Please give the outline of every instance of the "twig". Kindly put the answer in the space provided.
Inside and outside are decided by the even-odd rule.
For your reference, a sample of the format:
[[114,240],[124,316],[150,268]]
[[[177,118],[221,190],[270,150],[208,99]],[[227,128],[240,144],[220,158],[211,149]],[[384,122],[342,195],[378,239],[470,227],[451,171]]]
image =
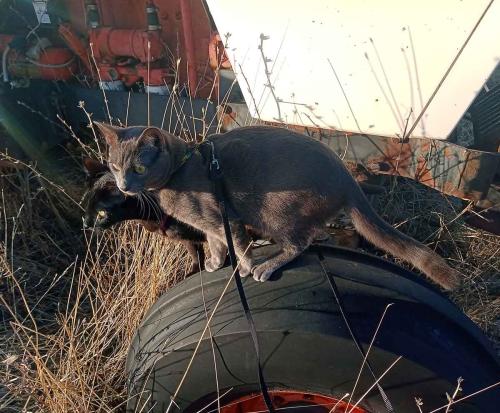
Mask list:
[[82,109],[86,116],[89,122],[87,126],[91,129],[93,134],[95,143],[96,143],[98,152],[98,156],[101,162],[103,162],[102,153],[103,153],[100,147],[99,142],[96,131],[95,130],[94,125],[92,121],[92,114],[88,112],[85,108],[85,102],[83,101],[79,101],[78,106],[78,107]]
[[[361,365],[354,385],[349,397],[348,404],[350,404],[355,392],[365,365],[367,362],[371,349],[380,329],[386,314],[388,310],[394,303],[389,303],[385,308],[381,316],[378,324],[372,336],[372,338],[365,354]],[[384,394],[382,390],[381,394]]]
[[402,126],[403,120],[399,107],[398,103],[396,100],[386,72],[383,64],[374,41],[371,37],[369,39],[371,44],[373,48],[383,75],[390,94],[398,115],[400,121]]
[[327,60],[331,68],[339,86],[342,92],[347,104],[352,116],[355,122],[359,132],[362,133],[361,129],[356,116],[355,115],[353,109],[351,105],[348,97],[346,93],[334,67],[330,59],[328,58]]
[[275,88],[272,83],[271,78],[271,72],[267,64],[271,62],[271,59],[267,58],[264,53],[263,47],[264,41],[270,38],[262,33],[260,35],[260,45],[258,46],[264,65],[264,70],[267,82],[264,86],[269,88],[277,107],[278,114],[278,118],[274,119],[280,122],[284,122],[282,116],[280,107],[279,100],[275,93]]
[[423,116],[427,109],[451,71],[456,63],[475,32],[481,22],[492,5],[495,0],[490,0],[490,1],[479,18],[468,36],[461,47],[452,61],[438,84],[431,95],[419,114],[416,119],[405,138],[411,136],[411,134],[416,127],[418,123]]
[[12,157],[10,155],[0,152],[0,159],[8,161],[14,164],[19,164],[27,168],[34,173],[36,177],[41,179],[65,195],[67,198],[81,209],[83,210],[82,206],[69,195],[62,186],[56,184],[44,176],[39,172],[31,165],[27,163]]
[[479,394],[489,390],[500,385],[500,381],[491,385],[472,393],[459,399],[452,401],[451,404],[449,403],[446,405],[440,407],[429,412],[427,413],[435,413],[452,405],[473,397]]
[[251,97],[257,116],[259,120],[261,120],[261,116],[254,96],[250,87],[249,81],[248,80],[245,74],[241,65],[241,64],[238,63],[239,68],[247,87],[247,90]]
[[416,398],[414,399],[419,412],[419,413],[423,413],[422,409],[421,407],[423,406],[423,402],[421,398],[414,397]]
[[[236,269],[233,271],[226,284],[210,315],[197,343],[195,348],[186,368],[180,381],[174,393],[171,397],[171,400],[166,410],[166,413],[169,413],[176,398],[177,397],[189,371],[203,339],[214,316],[219,306],[233,279],[234,275],[238,269],[241,263],[238,262]],[[245,255],[252,244],[251,242],[246,249],[243,255]]]
[[30,106],[23,102],[18,100],[16,103],[21,106],[25,107],[27,109],[31,112],[38,115],[46,121],[60,129],[64,131],[67,131],[61,125],[56,122],[53,121],[46,116],[41,112],[30,107]]
[[113,124],[111,114],[110,116],[110,111],[108,103],[108,101],[104,88],[103,83],[97,62],[94,55],[93,47],[93,43],[91,41],[89,44],[90,47],[92,60],[96,68],[97,74],[98,75],[100,88],[102,92],[105,105],[109,122],[111,126]]
[[448,413],[454,400],[457,396],[460,391],[462,391],[461,384],[463,382],[463,378],[461,377],[460,376],[457,380],[457,384],[455,389],[452,395],[450,397],[447,393],[446,395],[448,400],[448,405],[446,408],[445,413]]
[[151,126],[150,111],[150,54],[151,44],[150,40],[148,40],[147,45],[147,123],[148,127]]
[[347,413],[352,413],[353,411],[372,389],[377,386],[377,385],[380,381],[395,365],[398,362],[402,359],[402,356],[398,356],[391,364],[382,374],[366,391],[350,409]]
[[[208,329],[210,340],[211,346],[214,365],[217,396],[217,404],[218,412],[220,413],[221,408],[220,401],[220,390],[218,376],[217,363],[215,350],[214,345],[214,340],[210,326],[208,324]],[[205,314],[207,321],[209,317],[206,302],[204,290],[203,278],[203,274],[201,269],[201,265],[199,263],[200,287],[201,285],[202,298]],[[200,258],[200,254],[198,252],[198,263]]]
[[128,94],[127,103],[126,114],[125,123],[125,127],[128,127],[128,120],[129,114],[130,102],[131,92],[129,89]]

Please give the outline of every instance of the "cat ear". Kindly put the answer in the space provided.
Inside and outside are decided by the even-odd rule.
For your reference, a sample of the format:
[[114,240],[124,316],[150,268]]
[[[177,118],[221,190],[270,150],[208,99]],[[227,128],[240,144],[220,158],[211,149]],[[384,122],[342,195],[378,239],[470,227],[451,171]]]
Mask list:
[[139,142],[142,144],[148,144],[159,148],[161,144],[162,140],[163,133],[161,129],[154,127],[147,127],[141,134],[139,138]]
[[119,139],[118,138],[118,133],[119,129],[110,125],[100,122],[98,122],[94,121],[93,124],[98,130],[100,134],[104,138],[106,142],[109,146],[113,146],[117,144]]
[[93,180],[99,176],[109,171],[108,166],[98,161],[84,156],[83,161],[83,165],[86,175],[89,180]]

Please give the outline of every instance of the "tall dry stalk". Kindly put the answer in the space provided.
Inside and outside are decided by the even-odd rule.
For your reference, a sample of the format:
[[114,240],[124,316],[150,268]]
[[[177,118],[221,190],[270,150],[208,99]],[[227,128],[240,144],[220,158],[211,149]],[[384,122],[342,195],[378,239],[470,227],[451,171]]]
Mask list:
[[65,195],[42,189],[39,178],[26,168],[2,177],[2,212],[1,216],[3,240],[0,244],[0,304],[3,322],[0,326],[0,387],[0,410],[4,412],[22,410],[56,412],[93,412],[119,410],[126,400],[124,363],[130,341],[143,315],[160,294],[171,285],[183,278],[186,270],[186,257],[183,247],[171,243],[161,236],[149,233],[132,222],[117,229],[99,234],[91,232],[85,237],[77,225],[68,219],[75,209]]

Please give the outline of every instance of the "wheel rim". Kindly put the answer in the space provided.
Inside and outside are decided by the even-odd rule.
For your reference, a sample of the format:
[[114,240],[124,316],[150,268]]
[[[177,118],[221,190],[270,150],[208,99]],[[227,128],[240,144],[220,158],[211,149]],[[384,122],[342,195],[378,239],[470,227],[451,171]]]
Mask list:
[[[280,413],[286,412],[295,413],[343,413],[347,412],[356,413],[368,413],[365,409],[346,402],[346,401],[329,396],[313,393],[297,391],[271,391],[270,394],[275,409],[280,411]],[[253,393],[254,394],[247,394],[233,400],[220,407],[221,413],[263,413],[268,411],[264,401],[262,395]]]

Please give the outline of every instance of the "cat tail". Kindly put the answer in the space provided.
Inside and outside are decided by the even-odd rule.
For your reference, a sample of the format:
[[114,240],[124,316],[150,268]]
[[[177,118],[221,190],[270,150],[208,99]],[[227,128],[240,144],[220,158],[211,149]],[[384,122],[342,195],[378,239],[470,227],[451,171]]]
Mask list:
[[357,187],[351,191],[351,199],[349,203],[350,213],[352,220],[357,231],[372,244],[394,256],[410,263],[421,271],[431,279],[445,289],[450,290],[459,286],[462,278],[461,274],[447,265],[444,259],[427,247],[410,237],[402,233],[383,220],[374,210],[360,188]]

